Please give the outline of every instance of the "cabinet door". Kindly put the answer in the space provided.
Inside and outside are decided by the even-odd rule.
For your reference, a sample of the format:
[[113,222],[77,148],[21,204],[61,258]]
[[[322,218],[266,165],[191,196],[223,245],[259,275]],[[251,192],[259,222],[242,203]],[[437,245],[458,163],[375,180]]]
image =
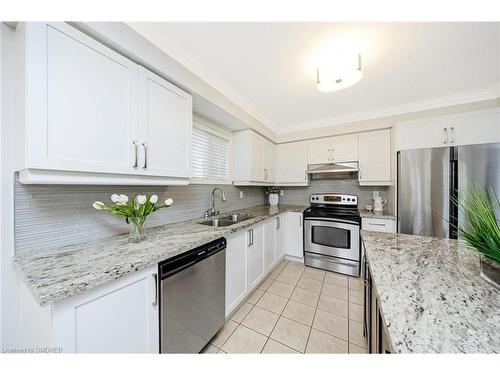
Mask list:
[[227,241],[226,256],[226,316],[230,315],[232,312],[239,304],[245,296],[247,291],[247,261],[246,256],[247,236],[246,231],[239,231],[226,237]]
[[64,352],[85,353],[159,353],[159,329],[157,264],[144,270],[100,286],[83,293],[54,304],[53,309],[54,341],[56,346],[62,346]]
[[171,84],[162,78],[142,67],[139,67],[139,108],[140,142],[138,146],[140,151],[139,167],[144,174],[156,176],[175,177],[189,177],[191,173],[191,146],[192,124],[192,99],[190,95]]
[[250,132],[250,148],[251,166],[250,164],[251,172],[251,180],[256,181],[265,182],[264,161],[264,138],[254,132]]
[[276,228],[277,226],[276,235],[277,238],[276,243],[276,256],[278,261],[284,256],[285,252],[285,236],[286,218],[286,214],[283,214],[276,217]]
[[320,139],[311,140],[307,141],[307,156],[308,154],[307,163],[310,164],[316,164],[327,163],[331,162],[332,154],[331,150],[332,138],[322,138]]
[[[397,124],[397,136],[396,149],[399,150],[418,149],[427,148],[442,147],[448,145],[448,130],[446,129],[447,125],[442,118],[437,118],[433,119],[427,119],[415,121],[401,122]],[[359,150],[362,151],[360,142]]]
[[307,141],[302,141],[298,142],[294,142],[281,144],[277,145],[277,183],[288,184],[298,183],[299,184],[306,184],[308,180],[307,171],[307,157],[308,159],[307,150],[308,150]]
[[358,134],[350,134],[352,135],[337,136],[332,138],[332,153],[334,162],[349,162],[358,160]]
[[74,28],[64,23],[26,23],[26,31],[26,168],[32,168],[92,172],[128,174],[137,174],[133,167],[134,159],[134,150],[133,141],[137,139],[137,65]]
[[458,116],[450,120],[448,124],[449,138],[449,142],[450,146],[459,145],[479,144],[500,142],[500,109],[493,109],[493,110],[473,112]]
[[378,184],[383,183],[387,184],[391,182],[391,138],[390,129],[386,129],[376,131],[360,133],[359,136],[359,171],[358,175],[360,184],[366,184],[373,183]]
[[302,213],[288,212],[286,218],[286,232],[285,241],[286,247],[285,247],[287,255],[299,258],[304,258],[303,241],[303,217]]
[[263,224],[253,226],[250,230],[247,230],[247,264],[248,290],[253,289],[260,281],[265,272],[264,261],[264,237]]
[[276,178],[275,167],[276,166],[275,159],[275,150],[276,146],[273,143],[266,139],[264,139],[264,175],[265,181],[270,182],[275,182]]
[[264,222],[264,242],[265,264],[265,272],[269,271],[275,263],[276,259],[276,254],[277,232],[277,222],[275,217]]

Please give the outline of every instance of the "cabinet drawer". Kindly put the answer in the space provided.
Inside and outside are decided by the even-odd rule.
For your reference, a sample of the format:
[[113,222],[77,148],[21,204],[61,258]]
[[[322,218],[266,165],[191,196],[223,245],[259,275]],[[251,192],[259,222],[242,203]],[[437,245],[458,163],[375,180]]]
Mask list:
[[362,218],[362,229],[365,230],[381,232],[395,233],[395,220],[388,219],[368,218]]

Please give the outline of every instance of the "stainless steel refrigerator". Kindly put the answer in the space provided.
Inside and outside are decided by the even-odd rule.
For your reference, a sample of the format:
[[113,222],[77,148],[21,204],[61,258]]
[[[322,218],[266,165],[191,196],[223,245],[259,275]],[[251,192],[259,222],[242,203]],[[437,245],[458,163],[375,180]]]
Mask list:
[[398,226],[398,232],[408,234],[446,238],[457,238],[456,224],[466,224],[462,214],[453,203],[453,198],[459,198],[462,192],[475,183],[494,188],[496,192],[500,194],[500,143],[412,150],[406,150],[398,152],[398,200],[397,204]]

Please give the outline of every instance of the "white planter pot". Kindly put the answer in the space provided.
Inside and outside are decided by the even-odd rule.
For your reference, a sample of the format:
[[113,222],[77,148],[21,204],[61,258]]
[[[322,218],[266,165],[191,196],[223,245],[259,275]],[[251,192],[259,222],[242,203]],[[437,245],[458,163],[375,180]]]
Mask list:
[[269,204],[272,206],[277,206],[279,202],[279,195],[275,193],[271,194],[269,194]]

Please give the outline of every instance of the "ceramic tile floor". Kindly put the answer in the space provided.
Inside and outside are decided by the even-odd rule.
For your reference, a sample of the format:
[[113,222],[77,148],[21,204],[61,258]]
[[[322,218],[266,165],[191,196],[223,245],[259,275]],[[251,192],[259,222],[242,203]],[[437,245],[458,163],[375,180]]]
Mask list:
[[367,353],[367,345],[363,335],[363,280],[307,267],[300,263],[283,260],[275,269],[244,302],[231,318],[204,349],[202,353]]

